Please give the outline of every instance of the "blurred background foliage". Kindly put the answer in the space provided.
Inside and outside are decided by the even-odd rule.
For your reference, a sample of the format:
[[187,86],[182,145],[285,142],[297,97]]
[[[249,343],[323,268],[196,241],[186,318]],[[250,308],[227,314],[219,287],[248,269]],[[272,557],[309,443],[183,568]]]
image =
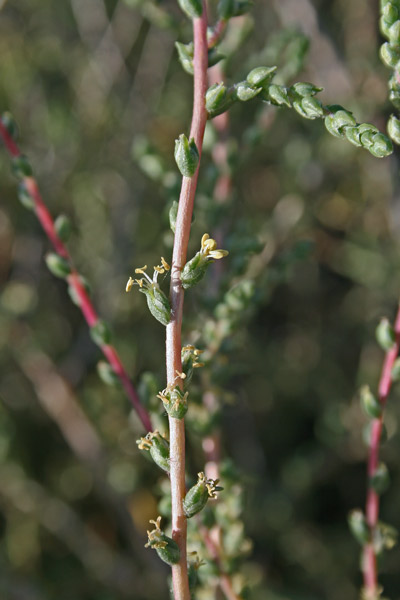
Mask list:
[[[226,397],[220,418],[224,451],[237,465],[245,491],[244,523],[254,548],[243,568],[250,585],[250,598],[272,600],[355,600],[361,581],[358,570],[359,548],[346,527],[347,511],[364,504],[366,450],[361,437],[365,423],[356,392],[364,382],[376,388],[383,356],[373,332],[381,315],[393,318],[400,290],[398,157],[381,160],[327,134],[321,122],[304,121],[295,113],[253,101],[231,109],[229,143],[234,189],[229,206],[215,207],[212,190],[218,174],[211,158],[217,132],[208,127],[191,241],[195,251],[203,233],[222,226],[229,255],[220,289],[213,289],[213,273],[186,298],[186,333],[216,327],[207,317],[232,283],[252,280],[255,292],[242,321],[224,341],[220,369]],[[173,159],[174,139],[189,127],[193,83],[177,61],[174,41],[190,42],[190,28],[172,0],[1,0],[0,5],[0,108],[12,112],[20,125],[22,150],[29,156],[51,214],[67,213],[75,226],[70,249],[80,273],[89,278],[100,314],[112,324],[115,342],[135,383],[146,382],[145,372],[155,373],[160,390],[164,385],[164,329],[150,317],[141,294],[124,294],[125,282],[136,266],[158,264],[160,255],[171,256],[172,235],[168,225],[168,208],[178,198],[179,178]],[[42,258],[49,245],[34,217],[19,204],[4,150],[0,162],[1,197],[0,216],[0,596],[6,600],[102,600],[167,598],[166,569],[144,546],[149,519],[157,514],[159,474],[137,449],[135,441],[143,432],[122,391],[104,386],[95,369],[100,356],[77,307],[70,302],[65,284],[49,275]],[[309,81],[324,87],[323,103],[338,103],[355,112],[357,120],[371,122],[383,129],[391,108],[387,100],[387,72],[378,59],[378,3],[359,0],[275,0],[257,3],[249,19],[238,19],[224,42],[235,51],[224,66],[228,82],[239,81],[254,66],[277,64],[280,82]],[[392,485],[382,499],[381,519],[400,527],[399,392],[394,386],[386,416],[389,438],[381,452],[390,470]],[[387,597],[400,599],[399,548],[385,556],[381,578]],[[189,465],[203,466],[194,417],[194,432],[189,431]]]

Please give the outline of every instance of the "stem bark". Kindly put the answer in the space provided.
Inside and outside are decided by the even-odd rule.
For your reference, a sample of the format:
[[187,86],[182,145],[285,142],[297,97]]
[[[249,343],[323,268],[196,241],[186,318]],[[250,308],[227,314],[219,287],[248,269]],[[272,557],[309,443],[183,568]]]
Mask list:
[[[192,178],[183,177],[176,223],[171,272],[170,298],[171,302],[171,320],[166,329],[166,360],[167,384],[172,386],[177,384],[182,385],[182,380],[176,375],[182,371],[181,354],[181,338],[184,292],[179,278],[186,261],[194,201],[198,177],[199,166]],[[183,499],[186,493],[185,478],[185,437],[184,420],[169,417],[170,447],[170,466],[172,513],[172,537],[180,548],[180,561],[172,567],[173,592],[175,600],[191,600],[188,582],[186,541],[187,535],[187,522],[183,507]],[[193,110],[190,137],[194,139],[201,158],[201,154],[207,115],[205,107],[205,95],[207,88],[208,51],[207,42],[207,21],[206,2],[203,0],[203,9],[201,17],[193,20],[194,47],[194,91]]]

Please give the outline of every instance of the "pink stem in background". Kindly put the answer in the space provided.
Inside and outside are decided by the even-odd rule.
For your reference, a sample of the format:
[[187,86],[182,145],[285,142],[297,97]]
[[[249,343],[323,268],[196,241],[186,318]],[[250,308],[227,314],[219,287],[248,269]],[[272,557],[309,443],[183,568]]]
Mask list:
[[[377,525],[379,516],[379,495],[373,488],[370,483],[371,479],[374,475],[379,464],[379,450],[381,438],[383,422],[383,415],[373,420],[371,426],[370,446],[367,472],[369,482],[366,503],[366,518],[372,536]],[[385,356],[378,388],[378,397],[382,407],[384,410],[392,383],[392,370],[400,348],[400,306],[396,316],[394,328],[395,336],[395,345],[387,351]],[[364,547],[362,564],[364,580],[364,588],[368,598],[374,599],[377,595],[378,589],[377,564],[373,543],[369,542]]]
[[[175,230],[171,275],[170,297],[171,301],[171,320],[166,329],[166,365],[168,385],[177,385],[177,371],[182,372],[181,353],[181,337],[184,291],[181,285],[180,272],[185,265],[199,168],[191,178],[183,177]],[[175,600],[190,600],[190,595],[187,570],[187,551],[186,547],[187,523],[183,508],[183,499],[186,493],[185,478],[185,435],[184,420],[169,417],[171,498],[172,504],[172,536],[180,550],[180,561],[172,567],[173,592]],[[202,150],[204,133],[207,117],[205,106],[205,95],[207,88],[208,48],[207,47],[207,21],[206,2],[203,0],[202,16],[193,20],[194,48],[194,90],[193,111],[190,138],[194,138],[200,157]]]
[[[93,327],[99,321],[99,317],[87,292],[82,284],[79,274],[73,266],[71,257],[66,247],[57,234],[53,220],[41,196],[36,180],[32,177],[24,177],[23,182],[34,203],[35,213],[57,254],[68,261],[71,267],[71,272],[67,279],[70,286],[74,289],[79,301],[80,308],[89,327]],[[147,431],[152,431],[151,420],[146,410],[141,404],[136,391],[121,361],[117,352],[113,346],[104,344],[100,346],[103,353],[124,387],[126,393],[138,415],[140,420]],[[21,155],[20,150],[0,120],[0,135],[10,156],[15,158]]]
[[208,40],[208,48],[212,48],[218,44],[225,30],[227,25],[227,21],[223,19],[220,19],[216,24]]
[[232,582],[230,577],[223,570],[221,562],[220,548],[213,540],[209,530],[205,526],[200,526],[200,532],[203,538],[204,542],[211,557],[217,565],[220,572],[219,579],[219,585],[223,592],[227,600],[242,600],[241,596],[238,596],[234,590]]

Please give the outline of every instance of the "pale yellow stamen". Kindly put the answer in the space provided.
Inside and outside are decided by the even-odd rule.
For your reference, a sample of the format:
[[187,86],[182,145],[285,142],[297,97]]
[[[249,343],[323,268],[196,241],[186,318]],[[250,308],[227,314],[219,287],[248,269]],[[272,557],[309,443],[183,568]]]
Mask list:
[[216,260],[224,257],[228,255],[228,251],[220,249],[217,249],[217,241],[209,237],[209,234],[204,234],[201,240],[201,251],[205,256]]
[[134,281],[132,277],[129,277],[129,279],[126,285],[126,292],[129,292],[133,286],[134,282]]
[[154,266],[154,270],[158,272],[159,274],[163,274],[165,271],[165,269],[161,266]]
[[137,268],[135,269],[135,273],[144,274],[145,274],[146,268],[147,270],[147,265],[145,265],[141,268]]
[[167,546],[167,542],[160,539],[158,539],[162,533],[160,528],[161,516],[159,516],[156,521],[150,520],[149,522],[156,527],[151,531],[147,531],[148,538],[148,542],[145,547],[151,546],[155,548],[164,548]]
[[202,236],[201,243],[201,248],[203,249],[207,240],[209,239],[209,235],[210,234],[206,233]]
[[205,241],[203,249],[205,250],[206,254],[208,254],[212,251],[216,250],[217,246],[217,244],[215,240],[213,239],[209,239]]
[[216,488],[219,481],[218,479],[214,480],[210,479],[208,481],[207,479],[206,487],[210,498],[215,499],[217,498],[217,492]]
[[208,253],[209,256],[215,259],[220,259],[228,255],[229,253],[228,251],[220,249],[221,250],[213,250]]
[[195,351],[195,347],[192,345],[187,345],[182,348],[182,351]]
[[183,380],[186,379],[186,374],[182,372],[179,372],[177,369],[176,371],[177,377],[178,377]]
[[138,444],[138,448],[141,450],[148,450],[150,449],[152,445],[151,440],[144,438],[142,438],[136,442]]
[[161,261],[163,266],[166,271],[169,271],[171,267],[170,266],[164,258],[165,257],[161,257]]
[[144,279],[143,278],[138,280],[137,278],[135,281],[139,286],[141,289],[143,286]]
[[197,362],[193,363],[193,368],[200,368],[205,366],[205,363],[204,363]]
[[168,398],[162,393],[164,392],[160,392],[156,397],[160,399],[164,404],[168,403]]

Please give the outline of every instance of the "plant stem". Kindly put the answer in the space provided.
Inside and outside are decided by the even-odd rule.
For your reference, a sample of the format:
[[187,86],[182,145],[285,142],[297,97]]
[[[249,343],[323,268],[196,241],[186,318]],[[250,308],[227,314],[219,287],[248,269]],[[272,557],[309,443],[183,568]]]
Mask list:
[[[366,519],[371,532],[372,540],[378,522],[379,512],[379,495],[373,488],[371,484],[371,480],[374,475],[379,464],[379,452],[383,423],[383,413],[382,417],[372,420],[371,427],[369,455],[367,472],[368,476],[368,487],[366,503]],[[386,352],[382,368],[378,389],[378,397],[383,411],[393,382],[392,375],[392,371],[394,363],[399,353],[400,345],[400,306],[396,316],[394,327],[395,337],[395,344]],[[369,542],[364,547],[362,565],[364,580],[364,589],[367,598],[373,600],[377,599],[378,589],[377,562],[373,543]]]
[[[79,274],[74,267],[71,257],[66,247],[58,235],[52,218],[41,196],[36,180],[32,177],[24,177],[23,182],[34,203],[34,211],[43,229],[53,246],[57,254],[67,260],[71,267],[71,273],[66,278],[69,284],[74,290],[79,300],[79,306],[89,327],[93,327],[99,321],[99,317],[88,294],[81,281]],[[152,429],[150,418],[146,410],[141,404],[138,396],[115,348],[108,344],[102,344],[101,350],[121,382],[129,399],[137,413],[140,420],[147,431]],[[0,135],[9,154],[14,158],[21,155],[20,150],[0,120]]]
[[220,571],[218,584],[225,596],[227,600],[242,600],[241,596],[237,595],[234,589],[230,576],[224,572],[221,562],[220,549],[219,545],[213,539],[209,529],[200,525],[199,528],[203,539],[210,555],[217,565]]
[[[171,320],[166,329],[166,365],[168,385],[176,385],[177,373],[182,371],[181,354],[181,334],[184,293],[180,279],[181,270],[185,266],[199,167],[191,178],[183,177],[176,223],[172,261],[170,294],[171,302]],[[169,417],[171,497],[172,503],[172,536],[180,548],[180,562],[172,566],[173,591],[175,600],[190,600],[189,584],[188,586],[186,547],[187,523],[183,508],[183,499],[186,493],[185,480],[185,439],[184,420]],[[194,90],[193,111],[190,138],[194,138],[200,157],[202,149],[204,133],[207,117],[205,106],[205,94],[207,87],[208,52],[207,45],[207,19],[206,4],[204,0],[202,16],[193,20],[194,48]]]

